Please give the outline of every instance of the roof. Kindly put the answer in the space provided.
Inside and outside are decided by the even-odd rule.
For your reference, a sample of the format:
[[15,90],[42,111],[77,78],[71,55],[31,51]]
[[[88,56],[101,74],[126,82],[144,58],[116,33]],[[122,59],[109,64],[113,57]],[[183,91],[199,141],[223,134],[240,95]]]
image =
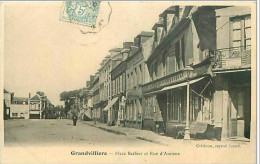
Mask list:
[[181,31],[191,22],[191,19],[189,18],[185,18],[183,19],[178,23],[176,27],[165,36],[161,42],[154,50],[148,58],[146,62],[147,63],[149,63],[156,55],[156,54],[160,53],[164,53],[162,52],[168,49],[167,48],[171,45],[170,44],[179,33]]
[[152,28],[154,31],[156,27],[163,27],[163,23],[161,19],[159,22],[158,20],[157,24],[156,22]]
[[111,52],[113,51],[114,52],[120,52],[124,49],[122,48],[114,48],[110,50],[108,51]]
[[17,101],[17,104],[23,104],[23,102],[28,102],[28,99],[30,98],[24,97],[14,97],[13,99],[13,103],[15,101]]
[[5,89],[4,88],[4,93],[11,93]]
[[141,36],[142,38],[142,36],[147,37],[152,37],[154,34],[154,32],[142,31],[141,33],[136,36],[139,37]]
[[170,13],[171,14],[175,13],[176,11],[177,6],[172,6],[168,8],[164,11],[164,12],[159,15],[161,17],[165,16],[165,15]]
[[36,95],[31,98],[29,99],[32,100],[40,100],[40,97],[37,95]]
[[123,53],[127,53],[131,50],[129,49],[124,49],[120,52]]

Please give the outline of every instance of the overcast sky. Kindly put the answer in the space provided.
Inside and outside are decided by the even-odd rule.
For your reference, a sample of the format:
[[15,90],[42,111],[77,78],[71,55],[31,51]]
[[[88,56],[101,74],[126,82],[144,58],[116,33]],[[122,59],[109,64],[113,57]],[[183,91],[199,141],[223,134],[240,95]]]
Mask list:
[[15,96],[27,97],[29,93],[35,94],[36,91],[43,91],[55,106],[60,104],[59,97],[60,92],[83,88],[90,75],[95,73],[99,67],[104,56],[108,54],[109,49],[117,47],[122,47],[122,43],[126,41],[133,41],[133,38],[142,31],[150,31],[154,23],[158,21],[158,15],[173,4],[173,2],[110,2],[112,7],[112,13],[110,23],[102,31],[95,35],[85,35],[80,32],[80,26],[74,24],[61,21],[59,19],[63,2],[38,2],[22,3],[12,2],[5,4],[5,19],[4,27],[5,31],[4,42],[4,87],[9,91],[15,93]]

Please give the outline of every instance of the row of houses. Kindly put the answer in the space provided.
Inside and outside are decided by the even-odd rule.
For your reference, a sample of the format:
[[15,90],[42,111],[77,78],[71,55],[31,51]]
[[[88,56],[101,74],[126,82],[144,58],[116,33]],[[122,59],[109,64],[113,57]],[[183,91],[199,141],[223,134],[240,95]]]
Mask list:
[[212,128],[207,136],[222,139],[235,137],[250,138],[251,110],[251,12],[250,7],[212,6],[171,6],[159,15],[159,19],[149,32],[143,31],[135,37],[132,42],[124,42],[121,48],[115,48],[110,50],[108,55],[101,62],[100,67],[87,83],[88,96],[84,99],[91,114],[91,119],[107,124],[162,132],[170,136],[177,137],[182,131],[185,139],[189,139],[194,123],[199,122]]
[[50,110],[54,107],[51,103],[49,99],[45,96],[43,92],[37,92],[32,98],[30,92],[28,97],[16,97],[15,98],[14,93],[10,92],[5,89],[4,90],[4,109],[3,111],[4,115],[4,119],[45,119],[50,118],[51,112],[50,114]]

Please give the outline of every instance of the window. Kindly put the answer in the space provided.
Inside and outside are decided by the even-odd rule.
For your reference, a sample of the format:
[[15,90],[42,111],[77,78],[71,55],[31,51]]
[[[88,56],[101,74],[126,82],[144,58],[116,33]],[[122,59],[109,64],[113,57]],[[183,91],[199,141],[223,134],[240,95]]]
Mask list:
[[164,54],[162,59],[163,65],[163,76],[169,75],[168,74],[168,68],[169,70],[168,66],[169,68],[169,63],[168,62],[169,56],[165,56]]
[[246,49],[250,49],[251,43],[251,17],[249,16],[245,16],[241,17],[231,18],[231,22],[232,34],[232,47],[237,47],[237,49],[241,49],[242,48]]
[[183,65],[185,68],[185,49],[184,36],[181,38],[181,47],[182,59]]
[[185,122],[186,116],[186,112],[185,99],[183,98],[185,95],[184,90],[180,89],[175,89],[168,92],[167,100],[168,108],[168,119],[169,121],[180,122]]
[[156,61],[154,64],[154,71],[155,79],[157,79],[158,71],[158,63]]
[[177,66],[179,70],[181,69],[180,62],[181,58],[180,60],[180,42],[178,41],[175,45],[175,57],[176,55]]
[[130,88],[133,88],[133,83],[134,79],[133,76],[133,72],[131,72],[131,77],[130,82],[131,80],[130,84]]
[[127,89],[131,88],[130,87],[130,82],[129,79],[130,81],[129,77],[130,79],[129,74],[127,74]]
[[250,17],[246,17],[245,20],[245,38],[244,36],[245,42],[245,49],[250,49],[251,43],[251,21]]
[[143,83],[142,74],[142,65],[140,63],[139,68],[139,84],[142,84]]
[[231,47],[240,47],[241,45],[241,21],[239,20],[237,20],[233,22],[233,46]]
[[125,73],[123,73],[122,76],[122,91],[126,90],[125,89]]
[[12,113],[12,117],[18,117],[18,113]]
[[139,81],[138,76],[137,68],[135,66],[134,71],[134,77],[135,75],[134,82],[134,86],[138,85],[138,81],[139,83],[138,79]]

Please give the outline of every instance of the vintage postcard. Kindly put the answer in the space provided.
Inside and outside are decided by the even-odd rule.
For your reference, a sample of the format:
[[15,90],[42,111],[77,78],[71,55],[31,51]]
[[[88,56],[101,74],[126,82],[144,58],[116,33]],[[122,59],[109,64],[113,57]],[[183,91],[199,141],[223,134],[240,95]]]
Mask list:
[[2,91],[0,130],[1,147],[0,152],[1,164],[70,163],[212,163],[241,163],[252,164],[256,163],[257,119],[256,90],[256,2],[214,2],[132,1],[68,1],[42,2],[1,2],[1,87]]

